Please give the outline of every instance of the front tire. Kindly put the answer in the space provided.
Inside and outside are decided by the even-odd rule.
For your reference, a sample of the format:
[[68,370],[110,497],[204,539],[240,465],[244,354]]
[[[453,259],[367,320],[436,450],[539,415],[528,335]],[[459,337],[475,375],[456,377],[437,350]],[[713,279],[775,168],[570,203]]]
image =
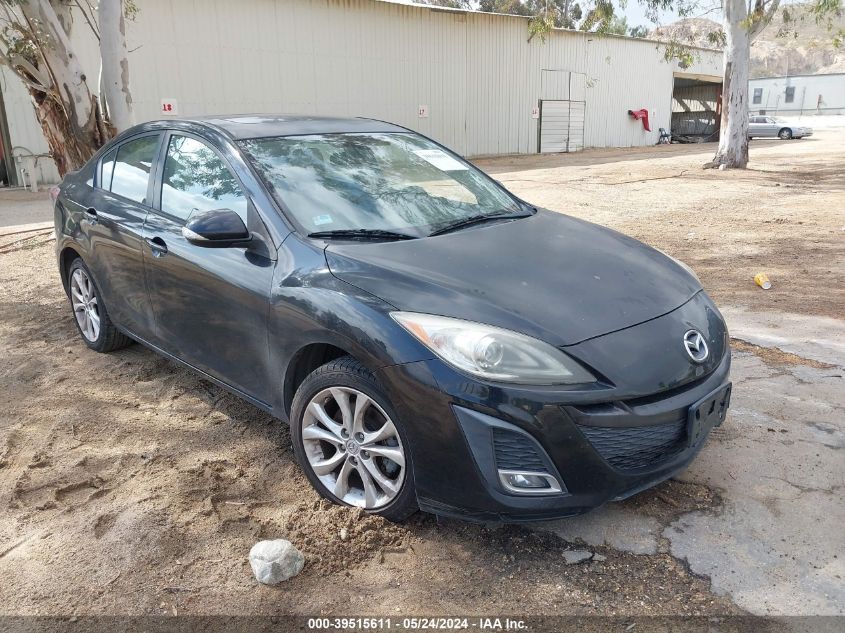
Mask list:
[[111,320],[98,288],[89,270],[80,257],[72,262],[68,272],[68,294],[73,312],[76,325],[81,337],[88,347],[98,352],[110,352],[128,346],[132,341],[115,327]]
[[392,521],[402,521],[417,510],[411,454],[407,436],[396,413],[372,373],[352,357],[347,356],[332,361],[318,368],[305,379],[294,396],[291,414],[291,433],[295,455],[310,482],[323,497],[337,504],[358,507]]
[[784,128],[779,131],[778,136],[783,140],[787,140],[792,139],[793,135],[791,129],[787,128]]

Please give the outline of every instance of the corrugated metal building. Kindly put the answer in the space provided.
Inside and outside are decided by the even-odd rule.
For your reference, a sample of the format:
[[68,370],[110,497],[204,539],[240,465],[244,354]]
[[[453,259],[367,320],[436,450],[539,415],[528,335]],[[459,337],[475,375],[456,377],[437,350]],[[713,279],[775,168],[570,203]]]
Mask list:
[[[373,117],[401,124],[430,136],[466,156],[579,150],[584,147],[619,147],[655,144],[659,127],[671,127],[674,79],[721,82],[721,53],[701,49],[693,66],[685,69],[664,60],[662,48],[653,41],[557,30],[542,43],[538,37],[528,43],[527,18],[364,0],[139,0],[140,14],[128,27],[132,91],[138,120],[160,119],[163,100],[174,104],[178,116],[255,112],[290,112]],[[22,84],[6,70],[2,70],[2,88],[11,143],[36,154],[48,151]],[[73,39],[90,78],[97,78],[99,65],[96,43],[81,18],[76,21]],[[648,108],[652,130],[649,134],[627,111]],[[41,181],[56,180],[55,169],[48,158],[38,161]]]
[[751,104],[751,112],[755,114],[782,115],[836,115],[845,114],[845,74],[827,74],[823,75],[800,75],[754,79],[749,81],[749,89]]

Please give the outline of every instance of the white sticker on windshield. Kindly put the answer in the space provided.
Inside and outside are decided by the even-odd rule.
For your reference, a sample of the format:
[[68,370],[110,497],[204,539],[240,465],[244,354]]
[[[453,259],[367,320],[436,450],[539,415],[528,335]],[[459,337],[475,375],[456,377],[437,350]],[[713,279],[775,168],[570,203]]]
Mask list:
[[434,150],[416,150],[414,153],[431,164],[435,167],[443,171],[465,171],[469,168],[444,152],[440,150]]
[[317,226],[325,225],[330,224],[334,221],[331,216],[327,214],[323,214],[325,215],[320,215],[313,218],[313,224]]

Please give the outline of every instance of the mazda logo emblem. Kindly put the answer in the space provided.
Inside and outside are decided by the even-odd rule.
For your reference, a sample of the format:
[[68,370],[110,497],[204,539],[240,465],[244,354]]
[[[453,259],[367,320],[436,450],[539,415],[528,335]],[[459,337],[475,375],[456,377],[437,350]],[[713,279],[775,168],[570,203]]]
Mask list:
[[684,336],[684,347],[687,353],[692,360],[697,363],[701,363],[705,361],[710,353],[704,336],[698,330],[688,330]]

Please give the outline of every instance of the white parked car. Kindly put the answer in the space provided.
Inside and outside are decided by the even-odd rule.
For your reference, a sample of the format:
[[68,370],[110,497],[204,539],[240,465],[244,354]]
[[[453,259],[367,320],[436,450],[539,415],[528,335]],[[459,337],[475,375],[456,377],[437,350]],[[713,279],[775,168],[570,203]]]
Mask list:
[[794,138],[801,138],[810,136],[814,133],[811,127],[797,125],[793,123],[782,119],[769,116],[758,116],[752,115],[750,119],[748,133],[748,138],[773,138],[777,137],[786,140]]

